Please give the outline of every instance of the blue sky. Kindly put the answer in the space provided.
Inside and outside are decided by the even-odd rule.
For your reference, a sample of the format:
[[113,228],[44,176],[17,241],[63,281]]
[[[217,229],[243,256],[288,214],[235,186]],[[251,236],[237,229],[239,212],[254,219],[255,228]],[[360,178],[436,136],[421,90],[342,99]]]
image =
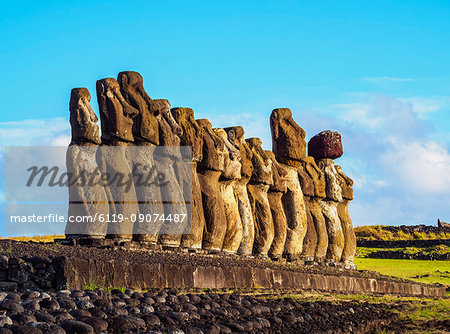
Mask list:
[[68,103],[71,87],[88,87],[92,96],[92,105],[96,112],[95,81],[104,77],[115,77],[121,70],[135,70],[143,74],[146,90],[153,98],[167,98],[173,106],[192,106],[198,118],[208,117],[216,127],[243,124],[248,135],[261,137],[266,148],[271,147],[268,117],[274,107],[290,107],[296,121],[306,130],[308,138],[325,129],[338,130],[343,136],[344,156],[336,161],[355,181],[355,199],[350,207],[354,224],[435,224],[437,218],[450,221],[450,131],[450,2],[435,1],[259,1],[99,1],[95,3],[79,1],[35,2],[23,1],[19,3],[8,2],[0,4],[0,61],[3,78],[0,90],[0,147],[11,145],[66,145],[69,136]]

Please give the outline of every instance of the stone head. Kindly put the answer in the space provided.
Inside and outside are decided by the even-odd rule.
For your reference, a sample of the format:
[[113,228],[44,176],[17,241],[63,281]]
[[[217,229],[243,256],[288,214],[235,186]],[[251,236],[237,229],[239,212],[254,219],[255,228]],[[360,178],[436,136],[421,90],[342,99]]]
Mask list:
[[71,96],[69,105],[71,130],[72,137],[71,144],[79,145],[80,144],[90,144],[97,145],[101,143],[100,135],[99,133],[98,118],[91,107],[90,102],[91,97],[87,88],[75,88],[71,90]]

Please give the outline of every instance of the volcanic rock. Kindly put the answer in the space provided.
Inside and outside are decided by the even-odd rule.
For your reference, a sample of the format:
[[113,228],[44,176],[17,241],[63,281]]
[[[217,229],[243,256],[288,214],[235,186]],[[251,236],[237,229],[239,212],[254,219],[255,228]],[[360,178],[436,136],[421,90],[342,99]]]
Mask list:
[[322,159],[336,159],[342,156],[343,152],[342,144],[341,140],[341,136],[338,132],[327,130],[321,132],[310,139],[308,143],[308,155],[313,157],[317,160]]

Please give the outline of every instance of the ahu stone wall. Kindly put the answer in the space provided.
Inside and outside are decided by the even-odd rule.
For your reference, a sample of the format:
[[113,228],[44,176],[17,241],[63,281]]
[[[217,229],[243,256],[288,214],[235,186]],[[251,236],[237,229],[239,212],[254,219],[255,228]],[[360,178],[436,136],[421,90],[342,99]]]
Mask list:
[[[170,186],[163,189],[137,186],[137,179],[131,189],[116,184],[110,187],[79,187],[75,184],[69,188],[69,213],[95,216],[94,213],[130,215],[157,211],[162,214],[189,212],[179,199],[184,196],[191,207],[189,218],[190,232],[166,232],[162,222],[111,224],[98,219],[85,226],[70,224],[66,225],[66,237],[72,239],[86,238],[128,240],[196,250],[220,251],[248,256],[270,257],[274,259],[286,258],[291,261],[299,259],[311,262],[344,263],[347,268],[354,268],[353,262],[356,246],[356,242],[348,207],[353,198],[352,181],[334,161],[343,154],[341,136],[335,131],[322,131],[306,143],[304,130],[295,122],[289,109],[285,108],[274,109],[270,117],[270,128],[272,136],[272,151],[265,151],[259,138],[245,138],[245,130],[235,123],[224,129],[216,128],[206,119],[196,119],[191,108],[172,108],[168,100],[152,99],[145,91],[142,77],[138,72],[119,72],[118,79],[108,78],[97,81],[97,99],[99,107],[101,130],[97,124],[98,120],[90,105],[90,94],[86,88],[73,88],[70,101],[70,121],[72,129],[72,140],[67,152],[67,169],[76,174],[81,167],[89,169],[98,179],[108,172],[128,173],[156,165],[164,168],[166,179]],[[192,159],[186,162],[172,149],[181,146],[192,147]],[[171,147],[171,153],[164,157],[153,155],[153,150],[159,147]],[[127,152],[128,147],[146,148],[133,155]],[[113,147],[121,154],[110,155],[103,148]],[[188,166],[183,169],[185,174],[179,172],[181,163]]]

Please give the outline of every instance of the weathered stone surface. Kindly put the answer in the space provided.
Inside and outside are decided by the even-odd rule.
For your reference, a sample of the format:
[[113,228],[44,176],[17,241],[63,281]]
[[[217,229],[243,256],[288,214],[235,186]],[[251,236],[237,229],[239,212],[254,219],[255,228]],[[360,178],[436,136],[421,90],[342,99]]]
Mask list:
[[96,87],[97,91],[97,98],[99,106],[102,132],[102,143],[108,145],[114,145],[118,142],[133,142],[134,138],[132,133],[133,119],[138,113],[139,111],[126,102],[121,93],[119,84],[114,78],[105,78],[97,81]]
[[341,258],[341,262],[348,263],[352,263],[355,255],[357,243],[356,245],[356,238],[349,212],[348,206],[350,201],[345,200],[341,203],[338,203],[337,207],[338,215],[340,219],[343,233],[344,237],[344,246]]
[[[98,184],[101,177],[97,167],[96,155],[97,145],[101,142],[97,123],[98,119],[90,105],[90,94],[86,88],[76,88],[71,91],[70,110],[70,121],[72,129],[72,141],[68,148],[66,155],[66,161],[67,171],[74,180],[85,173],[93,179],[93,186],[87,186],[77,182],[69,186],[69,216],[80,217],[88,216],[93,218],[102,214],[107,214],[109,210],[107,205],[105,205],[107,197],[103,186]],[[91,223],[84,222],[68,222],[65,233],[70,238],[88,235],[92,237],[103,237],[106,233],[107,224],[103,223],[98,219],[94,219]]]
[[[111,78],[108,78],[97,81],[97,98],[99,106],[102,131],[102,147],[97,153],[97,160],[100,170],[103,174],[116,175],[117,172],[127,176],[132,175],[130,164],[126,152],[126,147],[132,144],[134,140],[132,132],[133,123],[132,119],[138,114],[137,110],[127,103],[121,94],[119,85],[115,79]],[[120,185],[117,182],[109,186],[105,186],[105,191],[107,195],[109,203],[109,214],[117,216],[130,217],[138,212],[138,207],[134,184],[129,185]],[[130,219],[128,219],[119,224],[115,222],[108,223],[107,233],[113,238],[131,239],[133,231],[133,225]],[[107,149],[106,146],[117,146],[113,149]]]
[[204,139],[202,159],[198,164],[198,168],[213,170],[223,172],[224,170],[225,157],[227,153],[224,145],[222,141],[217,136],[212,129],[211,123],[206,119],[197,120],[197,124],[203,128]]
[[317,237],[317,241],[316,243],[314,257],[316,261],[321,261],[325,259],[328,247],[328,235],[327,228],[320,204],[320,199],[316,197],[305,197],[305,204],[310,216],[313,221]]
[[[159,144],[159,125],[155,114],[160,111],[149,110],[153,102],[146,92],[143,86],[143,79],[139,73],[131,71],[119,72],[118,79],[122,95],[129,104],[140,112],[133,119],[133,132],[134,144],[141,148],[128,151],[132,166],[134,182],[139,184],[139,179],[141,175],[147,175],[150,169],[155,166],[153,158],[154,146]],[[162,205],[157,203],[161,201],[161,193],[159,188],[155,186],[135,186],[136,196],[139,200],[139,212],[146,217],[149,214],[163,214],[164,210]],[[160,226],[159,222],[150,222],[137,220],[134,225],[133,231],[135,240],[156,243]]]
[[304,260],[308,261],[312,261],[315,259],[315,255],[317,244],[317,233],[314,222],[314,219],[311,213],[311,206],[310,208],[311,197],[307,196],[304,196],[305,206],[307,218],[307,228],[304,240],[303,241],[303,247],[301,256]]
[[341,166],[335,165],[335,168],[338,174],[338,178],[339,184],[342,190],[343,201],[338,204],[338,214],[341,221],[342,228],[344,236],[344,247],[342,255],[341,261],[345,263],[352,263],[355,255],[356,249],[356,238],[349,212],[348,206],[351,199],[353,199],[353,191],[352,186],[354,181],[348,177],[342,170]]
[[242,127],[237,126],[223,129],[227,132],[229,142],[233,144],[239,151],[241,167],[241,178],[237,182],[233,183],[234,194],[236,198],[242,225],[242,239],[238,251],[239,254],[246,255],[252,255],[253,246],[254,240],[255,228],[252,211],[247,190],[247,185],[251,177],[253,169],[252,160],[252,152],[244,138],[244,131]]
[[344,247],[345,241],[341,223],[338,213],[337,206],[339,202],[342,202],[342,189],[340,186],[338,176],[333,160],[329,159],[323,159],[318,161],[318,166],[322,169],[325,175],[326,183],[326,199],[322,200],[320,203],[327,227],[328,237],[328,243],[327,258],[336,261],[340,261]]
[[308,143],[308,155],[313,157],[317,160],[322,159],[335,159],[341,157],[343,153],[342,143],[341,140],[341,136],[338,132],[327,130],[321,132],[310,139]]
[[99,145],[101,141],[100,139],[99,128],[97,124],[98,119],[90,104],[91,97],[88,89],[84,88],[72,88],[69,105],[71,130],[71,145]]
[[267,194],[269,187],[273,184],[272,161],[263,150],[261,146],[262,142],[259,138],[249,138],[247,142],[252,151],[252,157],[253,171],[248,188],[249,199],[251,204],[255,226],[255,238],[254,242],[253,253],[264,257],[267,256],[274,237],[274,226]]
[[220,182],[220,194],[224,203],[225,212],[227,227],[222,249],[227,252],[236,253],[240,245],[242,238],[242,224],[239,212],[238,204],[234,192],[234,185],[241,177],[241,168],[239,151],[228,141],[227,133],[222,129],[214,129],[215,134],[220,138],[223,143],[228,154],[225,156],[224,171],[219,180]]
[[[151,110],[156,110],[157,118],[160,127],[159,131],[160,137],[160,145],[168,148],[162,151],[162,154],[155,158],[155,163],[160,171],[164,171],[165,185],[161,187],[161,193],[163,201],[165,202],[164,209],[165,216],[172,215],[187,215],[187,210],[183,200],[184,196],[177,177],[177,173],[183,174],[192,172],[181,168],[175,169],[174,165],[181,166],[176,164],[181,158],[181,153],[179,149],[183,132],[182,128],[177,124],[170,110],[170,105],[169,101],[162,99],[153,100],[153,102]],[[176,247],[180,246],[182,235],[188,222],[187,219],[185,222],[176,224],[172,221],[164,221],[161,227],[158,242],[165,246]]]
[[153,102],[143,87],[143,78],[138,72],[128,71],[118,73],[118,81],[122,95],[127,102],[140,112],[133,118],[133,135],[135,143],[137,144],[141,141],[155,145],[159,145],[159,125],[156,116],[159,112],[158,108],[153,108]]
[[287,192],[282,197],[282,201],[287,220],[287,236],[285,246],[285,252],[288,257],[292,259],[297,258],[302,253],[303,243],[307,228],[307,220],[305,204],[303,194],[299,182],[297,169],[293,167],[285,166],[287,171],[286,178]]
[[220,191],[219,179],[225,168],[225,159],[226,151],[223,143],[217,136],[212,129],[211,123],[205,119],[196,121],[203,128],[204,140],[202,161],[198,163],[197,168],[198,175],[202,196],[205,221],[205,228],[203,238],[203,248],[211,250],[221,250],[226,232],[227,227],[224,204]]
[[293,120],[291,111],[287,108],[281,108],[277,109],[274,109],[270,117],[270,124],[272,136],[272,150],[274,153],[277,160],[281,163],[288,164],[288,160],[303,161],[306,157],[306,150],[305,131]]
[[[194,249],[201,249],[202,245],[203,235],[206,223],[205,220],[201,188],[197,170],[197,162],[193,161],[191,164],[191,175],[190,184],[186,184],[185,180],[179,179],[179,183],[183,190],[184,198],[188,198],[189,195],[191,199],[191,222],[190,220],[191,231],[187,234],[183,234],[181,244],[182,247]],[[185,194],[191,190],[191,194],[187,195]]]
[[272,163],[273,179],[273,185],[270,186],[268,193],[268,198],[272,216],[274,227],[274,238],[269,252],[270,258],[277,259],[281,257],[283,253],[287,234],[287,221],[282,202],[282,195],[287,192],[286,177],[287,171],[285,167],[277,162],[274,155],[271,151],[266,151],[267,156],[271,159]]

